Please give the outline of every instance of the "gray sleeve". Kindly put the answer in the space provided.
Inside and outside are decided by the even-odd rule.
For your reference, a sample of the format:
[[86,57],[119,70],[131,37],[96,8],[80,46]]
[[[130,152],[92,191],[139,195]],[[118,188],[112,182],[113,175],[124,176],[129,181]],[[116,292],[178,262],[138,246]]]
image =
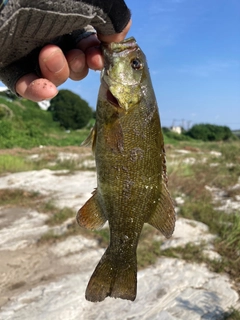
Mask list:
[[112,34],[121,32],[130,20],[130,12],[123,0],[80,0],[56,1],[8,0],[7,4],[0,10],[0,78],[11,90],[15,92],[15,85],[18,79],[27,73],[34,72],[41,76],[38,64],[38,58],[39,52],[43,46],[50,43],[54,43],[60,46],[64,52],[69,50],[75,47],[77,42],[93,33],[98,32],[102,34]]

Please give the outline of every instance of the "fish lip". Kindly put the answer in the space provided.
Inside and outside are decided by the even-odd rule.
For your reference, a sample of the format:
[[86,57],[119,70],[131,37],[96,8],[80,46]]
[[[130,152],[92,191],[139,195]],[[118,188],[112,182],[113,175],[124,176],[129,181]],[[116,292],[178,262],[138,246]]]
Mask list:
[[104,54],[104,56],[110,57],[113,56],[125,55],[125,54],[136,50],[140,48],[139,47],[134,37],[131,37],[124,40],[120,42],[112,42],[110,43],[102,42],[101,46]]
[[118,108],[120,108],[121,107],[117,99],[111,92],[109,88],[108,87],[106,94],[107,101],[112,105],[113,105]]
[[108,102],[109,103],[114,106],[118,108],[122,108],[118,100],[112,93],[107,82],[103,79],[101,80],[103,80],[103,84],[106,91],[106,98]]

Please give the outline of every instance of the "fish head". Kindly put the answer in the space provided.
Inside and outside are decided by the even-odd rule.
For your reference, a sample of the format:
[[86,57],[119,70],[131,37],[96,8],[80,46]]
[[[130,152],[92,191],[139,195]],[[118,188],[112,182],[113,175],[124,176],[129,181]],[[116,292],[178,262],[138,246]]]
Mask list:
[[126,39],[119,43],[103,44],[102,47],[104,59],[104,68],[101,75],[102,82],[106,84],[108,89],[107,98],[109,102],[121,108],[126,112],[130,110],[134,106],[138,105],[141,99],[144,94],[144,90],[146,75],[148,71],[145,55],[139,47],[135,40],[133,37]]

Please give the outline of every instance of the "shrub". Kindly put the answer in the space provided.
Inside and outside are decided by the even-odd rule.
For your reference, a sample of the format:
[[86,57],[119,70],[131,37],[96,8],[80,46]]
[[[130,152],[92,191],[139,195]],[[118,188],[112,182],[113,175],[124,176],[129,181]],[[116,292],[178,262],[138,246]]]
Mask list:
[[219,141],[233,139],[235,138],[233,134],[230,129],[226,126],[221,126],[210,124],[196,124],[189,130],[184,134],[194,139],[196,139],[206,141]]
[[86,101],[82,99],[76,94],[68,90],[60,90],[57,96],[51,100],[51,104],[48,111],[52,112],[53,120],[59,122],[61,126],[62,126],[66,129],[74,129],[72,130],[80,129],[86,126],[89,121],[93,115],[92,109],[91,109]]

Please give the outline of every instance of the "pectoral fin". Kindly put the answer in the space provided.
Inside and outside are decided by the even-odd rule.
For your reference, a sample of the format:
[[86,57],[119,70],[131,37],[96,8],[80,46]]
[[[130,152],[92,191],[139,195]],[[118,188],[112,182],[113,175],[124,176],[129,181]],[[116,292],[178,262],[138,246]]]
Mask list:
[[97,132],[96,127],[96,123],[92,129],[91,129],[90,133],[86,139],[81,143],[81,146],[92,146],[93,153],[95,151],[96,139]]
[[147,222],[154,227],[160,231],[166,238],[170,238],[173,233],[176,219],[174,207],[172,200],[165,184],[164,182],[162,185],[162,191],[155,211]]
[[97,190],[95,190],[92,197],[88,200],[78,212],[76,217],[77,221],[80,226],[90,230],[93,230],[101,228],[107,220],[99,203],[97,195]]

